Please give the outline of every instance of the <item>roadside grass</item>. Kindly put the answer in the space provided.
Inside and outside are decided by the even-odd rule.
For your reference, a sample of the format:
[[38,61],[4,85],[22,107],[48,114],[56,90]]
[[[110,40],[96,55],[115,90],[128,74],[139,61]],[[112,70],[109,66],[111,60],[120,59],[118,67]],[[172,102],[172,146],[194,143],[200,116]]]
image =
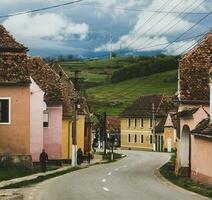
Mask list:
[[167,179],[176,185],[183,188],[188,190],[202,195],[208,197],[212,198],[212,187],[208,185],[202,184],[191,180],[190,178],[186,177],[176,176],[175,173],[174,159],[173,156],[172,159],[170,161],[160,168],[160,173]]
[[118,115],[130,104],[140,96],[147,95],[157,94],[172,95],[176,92],[177,88],[177,81],[169,82],[165,81],[171,77],[175,77],[177,72],[176,70],[172,70],[166,72],[140,78],[137,78],[121,82],[114,84],[109,84],[102,86],[91,88],[86,91],[87,96],[90,104],[94,112],[101,112],[106,111],[108,115]]
[[45,175],[38,176],[36,179],[23,181],[23,182],[12,184],[8,186],[6,186],[0,189],[9,189],[20,188],[28,186],[39,183],[45,180],[56,177],[72,172],[80,169],[79,167],[75,167],[73,168],[72,168],[59,172],[53,174]]
[[[34,174],[42,172],[41,171],[40,165],[36,163],[33,168],[34,169],[29,169],[22,167],[8,166],[10,167],[0,167],[0,181],[8,180],[16,178],[18,178]],[[47,171],[50,171],[58,169],[61,166],[57,166],[49,165],[47,167]]]

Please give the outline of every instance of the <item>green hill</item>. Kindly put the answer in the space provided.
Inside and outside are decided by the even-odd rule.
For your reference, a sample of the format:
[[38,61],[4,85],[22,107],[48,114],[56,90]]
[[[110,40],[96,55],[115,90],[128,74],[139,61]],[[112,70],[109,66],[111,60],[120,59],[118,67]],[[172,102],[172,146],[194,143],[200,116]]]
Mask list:
[[[85,90],[86,95],[91,107],[91,110],[95,112],[101,112],[106,111],[110,115],[117,115],[128,105],[141,95],[158,94],[163,94],[171,95],[175,93],[177,88],[177,70],[171,70],[177,68],[176,61],[178,57],[160,55],[156,57],[117,57],[110,60],[106,59],[86,61],[65,61],[60,63],[63,68],[70,77],[73,77],[73,70],[77,69],[81,71],[80,75],[84,80],[81,86],[81,90]],[[117,75],[119,77],[123,76],[124,73],[125,79],[131,78],[131,79],[112,84],[112,78]],[[135,79],[136,75],[141,77]]]
[[108,84],[108,85],[91,88],[86,91],[87,96],[93,111],[97,112],[101,112],[106,111],[108,115],[117,115],[127,106],[140,96],[144,95],[157,94],[173,95],[177,89],[177,70],[169,71],[148,76],[139,78],[132,79],[114,84]]

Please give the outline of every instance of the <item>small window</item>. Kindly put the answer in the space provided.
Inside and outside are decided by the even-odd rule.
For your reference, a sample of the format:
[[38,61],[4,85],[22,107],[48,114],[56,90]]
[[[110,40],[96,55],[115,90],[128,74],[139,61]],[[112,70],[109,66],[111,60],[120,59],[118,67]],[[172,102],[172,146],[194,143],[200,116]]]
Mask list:
[[134,138],[135,143],[137,143],[137,135],[135,133]]
[[143,135],[141,135],[140,140],[141,143],[143,143]]
[[43,115],[43,127],[49,127],[49,113],[45,112]]
[[134,123],[135,121],[135,127],[137,127],[137,120],[136,117]]
[[132,126],[131,125],[131,119],[129,117],[128,122],[128,127]]
[[152,144],[152,139],[153,139],[151,134],[150,137],[150,144]]
[[132,142],[131,141],[131,136],[132,135],[128,134],[128,143]]
[[6,123],[10,123],[10,99],[8,98],[1,98],[0,101],[0,123],[4,124],[4,123],[8,124]]
[[141,128],[143,128],[144,123],[144,119],[142,117],[141,119]]
[[150,119],[150,126],[148,127],[152,128],[153,122],[151,117]]

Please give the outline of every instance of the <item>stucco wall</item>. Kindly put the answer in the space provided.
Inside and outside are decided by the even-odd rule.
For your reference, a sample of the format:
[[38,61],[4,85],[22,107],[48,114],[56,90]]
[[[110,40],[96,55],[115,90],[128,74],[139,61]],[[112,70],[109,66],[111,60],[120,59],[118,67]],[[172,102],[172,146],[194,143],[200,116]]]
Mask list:
[[30,116],[31,114],[30,121],[30,152],[32,156],[32,160],[35,161],[39,161],[39,156],[43,148],[43,119],[44,103],[43,99],[44,93],[36,83],[31,78],[30,92],[31,90],[30,103]]
[[49,113],[49,127],[43,129],[44,131],[44,147],[49,156],[49,159],[61,159],[62,155],[62,114],[62,106],[53,107],[48,107],[47,109]]
[[174,149],[176,148],[176,133],[174,128],[172,127],[165,127],[164,130],[164,148],[167,149],[168,147],[168,140],[171,139],[172,143],[171,141],[172,149]]
[[[131,119],[131,125],[132,126],[128,127],[128,119],[124,118],[122,118],[121,121],[121,148],[124,149],[129,149],[127,148],[136,149],[147,149],[152,150],[153,146],[154,145],[150,144],[150,135],[153,135],[151,134],[152,132],[150,127],[149,129],[150,122],[148,118],[143,119],[143,127],[141,127],[141,123],[140,119],[137,119],[137,125],[135,128],[134,123],[134,119]],[[128,142],[128,136],[130,133],[131,140],[132,141]],[[137,141],[135,144],[135,133],[137,136]],[[141,135],[143,135],[143,143],[141,143]]]
[[[177,150],[176,167],[176,172],[179,173],[181,167],[185,167],[182,164],[182,157],[184,153],[185,152],[189,150],[187,149],[183,149],[182,138],[183,127],[187,125],[189,127],[190,131],[194,129],[199,122],[208,117],[207,113],[205,111],[209,112],[209,106],[204,106],[204,111],[201,107],[193,116],[194,117],[185,118],[181,118],[180,121],[180,139],[177,140]],[[179,107],[179,111],[183,110],[186,106],[188,108],[192,108],[195,106],[191,105],[182,105],[182,103]],[[199,107],[202,105],[196,105]],[[191,145],[192,147],[192,144]]]
[[11,99],[11,124],[7,125],[0,124],[0,153],[2,154],[9,153],[15,155],[29,155],[30,153],[30,87],[28,86],[15,86],[5,87],[1,86],[0,89],[0,97],[10,97]]
[[192,142],[191,161],[191,176],[194,180],[212,185],[212,156],[211,152],[212,148],[212,139],[207,139],[199,138],[195,136],[192,136],[191,140]]
[[[63,119],[62,130],[62,159],[68,159],[68,150],[69,152],[70,158],[71,160],[72,154],[72,121],[67,119]],[[83,152],[84,150],[84,140],[85,122],[85,116],[81,115],[79,117],[78,115],[77,126],[77,148],[81,148]],[[70,152],[68,148],[69,147],[68,140],[69,137],[68,134],[70,130]],[[70,129],[69,127],[70,124]]]

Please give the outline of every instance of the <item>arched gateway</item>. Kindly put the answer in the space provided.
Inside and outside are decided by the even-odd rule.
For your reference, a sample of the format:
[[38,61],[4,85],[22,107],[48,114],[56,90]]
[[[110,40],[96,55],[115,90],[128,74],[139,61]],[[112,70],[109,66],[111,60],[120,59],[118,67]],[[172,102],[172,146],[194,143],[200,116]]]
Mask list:
[[181,174],[186,176],[190,176],[190,166],[191,150],[191,142],[190,129],[188,125],[184,125],[182,130],[181,141]]

